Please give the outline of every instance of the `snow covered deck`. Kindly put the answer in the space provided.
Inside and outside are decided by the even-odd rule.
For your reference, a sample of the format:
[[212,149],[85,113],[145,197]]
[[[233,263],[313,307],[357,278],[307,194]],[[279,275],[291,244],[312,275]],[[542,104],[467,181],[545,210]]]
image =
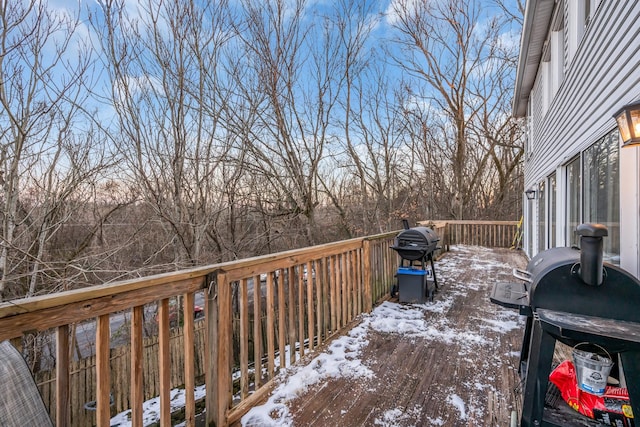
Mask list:
[[361,316],[348,333],[308,356],[309,364],[289,368],[280,375],[279,382],[265,404],[254,408],[242,418],[242,426],[326,426],[330,425],[361,426],[508,426],[511,410],[520,411],[521,398],[517,368],[524,322],[515,310],[508,310],[489,302],[489,294],[494,281],[510,281],[512,268],[526,266],[526,260],[521,252],[507,249],[491,249],[474,246],[454,246],[435,263],[440,289],[433,303],[408,305],[392,300],[382,303],[370,314]]

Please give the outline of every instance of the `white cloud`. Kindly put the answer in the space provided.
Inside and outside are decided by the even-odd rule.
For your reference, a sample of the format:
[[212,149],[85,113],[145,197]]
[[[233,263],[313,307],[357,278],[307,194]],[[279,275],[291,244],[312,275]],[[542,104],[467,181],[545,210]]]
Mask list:
[[392,26],[397,24],[400,20],[402,15],[408,15],[415,14],[418,9],[419,11],[420,4],[425,2],[421,0],[392,0],[388,6],[384,13],[385,20],[388,25]]

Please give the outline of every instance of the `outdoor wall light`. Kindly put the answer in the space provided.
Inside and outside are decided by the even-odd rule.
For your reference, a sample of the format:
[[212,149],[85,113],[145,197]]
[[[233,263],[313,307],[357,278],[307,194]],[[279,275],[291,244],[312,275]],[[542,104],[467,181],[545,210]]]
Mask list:
[[532,189],[530,189],[525,191],[525,194],[528,200],[534,200],[536,196],[536,191]]
[[622,107],[614,116],[617,122],[620,133],[623,143],[622,147],[640,145],[640,101]]

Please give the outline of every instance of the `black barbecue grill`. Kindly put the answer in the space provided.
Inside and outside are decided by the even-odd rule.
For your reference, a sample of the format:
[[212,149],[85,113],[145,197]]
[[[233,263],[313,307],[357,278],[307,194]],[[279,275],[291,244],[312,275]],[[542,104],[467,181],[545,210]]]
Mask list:
[[395,250],[403,260],[412,261],[423,261],[432,257],[433,252],[437,249],[437,244],[439,240],[435,232],[429,228],[425,227],[416,227],[403,230],[396,238],[394,244],[391,248]]
[[[499,283],[495,284],[490,298],[492,302],[507,307],[519,309],[521,314],[527,316],[520,358],[519,371],[525,385],[521,427],[536,426],[560,426],[571,425],[567,418],[553,413],[553,408],[545,408],[544,403],[556,340],[572,347],[584,341],[604,347],[615,360],[621,360],[634,413],[640,414],[640,281],[621,268],[603,262],[603,237],[607,236],[607,228],[599,224],[583,224],[577,227],[581,250],[570,248],[554,248],[541,252],[531,259],[525,271],[514,269],[514,275],[522,281],[515,283]],[[575,415],[569,410],[569,416]]]
[[[438,287],[434,266],[433,254],[438,248],[439,238],[435,232],[427,227],[417,227],[409,228],[408,222],[404,220],[404,230],[396,236],[394,244],[391,248],[397,252],[401,259],[397,275],[398,283],[392,289],[392,296],[399,292],[400,302],[424,302],[433,300],[433,293],[437,291]],[[430,283],[433,283],[433,287],[429,287]],[[432,274],[432,282],[429,280]],[[426,262],[430,263],[430,268]]]

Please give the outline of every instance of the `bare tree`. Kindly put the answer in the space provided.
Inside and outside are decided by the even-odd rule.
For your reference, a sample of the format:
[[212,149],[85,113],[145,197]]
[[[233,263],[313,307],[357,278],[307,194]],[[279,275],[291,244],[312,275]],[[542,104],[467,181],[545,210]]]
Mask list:
[[238,25],[237,34],[241,38],[244,49],[245,65],[255,77],[241,82],[246,100],[246,105],[255,115],[250,137],[243,141],[246,145],[251,164],[255,165],[264,181],[268,183],[275,198],[271,200],[262,200],[270,205],[265,207],[275,216],[286,216],[292,221],[301,220],[307,245],[316,243],[316,208],[318,204],[318,172],[326,147],[330,113],[336,101],[332,80],[335,61],[325,46],[334,42],[322,32],[319,39],[310,38],[309,34],[318,29],[311,23],[305,22],[305,0],[290,2],[278,0],[268,2],[248,0],[242,2],[244,18]]
[[523,24],[526,1],[524,0],[494,0],[495,3],[505,15],[508,21],[513,22],[521,28]]
[[402,131],[406,146],[404,154],[408,168],[408,178],[404,185],[412,190],[410,195],[420,201],[421,207],[416,214],[417,218],[429,219],[448,218],[453,216],[451,201],[454,199],[454,184],[450,173],[448,173],[450,160],[453,155],[453,147],[447,140],[442,138],[447,126],[447,121],[440,112],[432,108],[430,104],[419,102],[419,98],[414,95],[415,91],[407,81],[403,85],[404,90],[400,91],[397,95],[399,106],[402,110]]
[[[0,83],[3,228],[0,246],[0,298],[5,298],[7,286],[14,285],[12,295],[25,295],[103,280],[233,258],[395,228],[400,216],[463,218],[469,214],[508,216],[498,208],[502,203],[517,206],[522,150],[519,127],[508,115],[515,62],[514,49],[500,40],[507,21],[482,17],[479,2],[469,0],[436,2],[394,1],[386,19],[394,25],[393,44],[387,51],[396,62],[384,64],[374,40],[380,19],[376,3],[340,0],[325,8],[303,0],[216,2],[146,0],[133,7],[127,0],[105,0],[89,10],[105,75],[93,74],[90,48],[78,42],[82,24],[77,16],[48,10],[41,2],[0,2],[1,34]],[[113,122],[87,119],[103,84],[108,89],[104,102],[113,112]],[[104,148],[113,146],[122,161],[115,166]]]
[[[414,94],[419,99],[430,104],[434,110],[441,111],[445,119],[445,126],[435,125],[434,129],[441,129],[442,133],[439,138],[444,146],[451,149],[451,160],[448,168],[453,178],[454,199],[452,205],[452,215],[461,220],[476,204],[475,195],[486,176],[485,169],[498,159],[494,152],[502,144],[494,138],[488,138],[488,128],[481,136],[477,131],[479,120],[486,124],[502,115],[509,115],[501,98],[509,91],[505,84],[505,69],[512,64],[513,57],[505,61],[504,50],[500,49],[501,31],[505,22],[499,15],[485,18],[484,22],[480,23],[481,12],[480,3],[474,0],[448,0],[444,2],[415,2],[407,0],[397,0],[393,6],[393,22],[399,33],[396,43],[402,53],[396,56],[398,63],[422,88]],[[508,173],[520,160],[516,154],[504,171]],[[508,134],[498,132],[501,138]],[[496,106],[500,107],[499,111],[494,111]],[[504,65],[494,66],[496,62]]]
[[80,36],[82,25],[78,16],[67,10],[48,10],[46,3],[35,1],[24,2],[0,1],[0,112],[0,162],[2,170],[2,239],[0,243],[0,300],[12,297],[33,295],[41,291],[50,291],[61,283],[61,273],[74,257],[63,260],[51,259],[50,243],[81,201],[86,186],[96,182],[108,164],[102,151],[100,137],[87,126],[85,111],[89,94],[86,88],[93,84],[91,51]]
[[352,139],[346,140],[349,160],[355,167],[353,174],[359,179],[362,197],[360,202],[364,216],[362,226],[365,233],[376,233],[395,228],[400,223],[399,219],[410,215],[407,210],[412,195],[404,190],[412,188],[411,173],[415,164],[413,151],[405,145],[404,131],[401,119],[402,115],[397,96],[397,87],[380,67],[372,67],[359,76],[357,89],[355,93],[355,102],[351,107],[353,116],[352,129],[358,143],[354,144]]
[[115,141],[126,162],[126,174],[161,221],[166,239],[174,250],[171,262],[175,269],[201,262],[211,226],[224,207],[219,196],[226,183],[219,181],[219,168],[229,149],[220,118],[228,97],[226,76],[219,64],[224,62],[223,51],[229,40],[230,33],[226,2],[168,2],[148,0],[139,4],[136,17],[126,10],[124,1],[108,0],[92,17],[94,28],[100,34],[99,38],[112,90],[110,102],[116,111],[117,127],[111,130]]
[[[484,176],[479,179],[477,187],[484,200],[477,206],[479,214],[491,219],[510,219],[517,218],[521,211],[521,205],[523,185],[523,167],[522,162],[524,154],[523,126],[521,121],[514,118],[509,114],[511,107],[511,93],[513,93],[513,70],[508,61],[495,61],[490,64],[493,68],[490,72],[492,83],[471,89],[482,103],[477,118],[470,127],[475,139],[482,148],[476,151],[474,160],[477,168],[484,171]],[[510,53],[512,59],[515,53]]]
[[375,3],[344,0],[335,3],[331,31],[337,34],[338,42],[334,54],[339,60],[338,78],[340,94],[340,106],[334,120],[339,123],[343,134],[336,138],[339,142],[335,160],[338,165],[342,164],[342,189],[350,189],[351,198],[342,201],[325,185],[333,204],[340,213],[345,228],[362,233],[377,232],[387,229],[394,201],[394,183],[398,181],[395,159],[398,154],[398,146],[400,139],[396,133],[394,116],[396,108],[389,96],[392,92],[384,66],[373,66],[381,60],[371,43],[372,32],[380,20]]

